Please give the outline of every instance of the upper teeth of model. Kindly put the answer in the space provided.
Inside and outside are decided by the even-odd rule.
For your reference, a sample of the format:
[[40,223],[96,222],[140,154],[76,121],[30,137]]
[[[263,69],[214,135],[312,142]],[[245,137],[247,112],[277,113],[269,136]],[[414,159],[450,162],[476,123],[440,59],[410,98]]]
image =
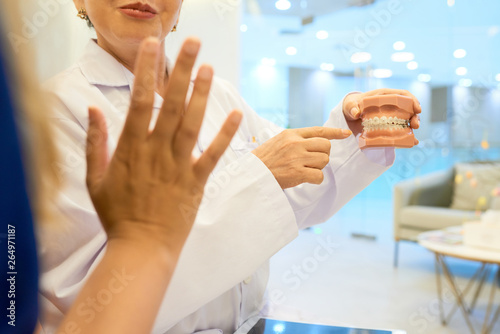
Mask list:
[[363,120],[362,124],[365,130],[372,130],[395,129],[403,129],[408,127],[408,120],[394,117],[381,116],[383,117],[376,117],[368,119]]

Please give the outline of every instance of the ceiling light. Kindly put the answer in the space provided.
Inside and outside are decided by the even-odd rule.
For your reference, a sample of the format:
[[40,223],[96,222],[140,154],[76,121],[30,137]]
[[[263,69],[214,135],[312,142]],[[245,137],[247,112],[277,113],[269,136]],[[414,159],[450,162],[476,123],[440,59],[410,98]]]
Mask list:
[[467,53],[466,50],[462,49],[458,49],[456,50],[455,50],[453,54],[455,58],[459,58],[457,59],[463,58],[465,57]]
[[500,73],[498,73],[495,77],[496,80],[499,81],[500,81]]
[[373,77],[382,79],[383,78],[388,78],[392,76],[393,74],[393,72],[389,69],[376,69],[371,71],[370,72],[370,73]]
[[327,39],[329,37],[329,33],[328,32],[324,30],[321,30],[316,33],[316,37],[321,40]]
[[414,58],[415,57],[413,53],[409,52],[396,52],[391,55],[391,60],[395,62],[405,62],[412,61]]
[[272,58],[262,58],[261,63],[262,65],[267,66],[275,66],[276,64],[276,59]]
[[297,49],[294,47],[288,47],[286,50],[286,54],[292,56],[297,54]]
[[394,50],[399,51],[401,51],[405,49],[406,45],[405,43],[401,41],[398,41],[393,44],[393,46]]
[[335,68],[333,64],[329,63],[322,63],[320,66],[321,70],[324,71],[333,71]]
[[364,63],[370,61],[372,58],[371,54],[367,52],[357,52],[351,55],[350,61],[353,63]]
[[447,3],[449,7],[451,7],[455,5],[455,0],[447,0]]
[[488,35],[489,37],[493,37],[497,35],[500,31],[500,27],[498,26],[491,26],[488,30]]
[[471,79],[467,79],[463,78],[459,80],[459,85],[463,87],[470,87],[472,85],[472,81]]
[[431,75],[427,74],[419,74],[418,76],[418,80],[422,82],[430,82],[431,80]]
[[291,5],[290,1],[286,0],[278,0],[277,2],[276,0],[275,7],[279,10],[286,10],[290,9]]
[[460,76],[462,76],[466,74],[467,74],[468,71],[467,68],[463,67],[460,67],[456,69],[456,74]]
[[243,32],[247,32],[248,30],[248,26],[246,24],[242,24],[240,27],[240,31]]
[[418,67],[418,63],[416,61],[412,61],[407,64],[407,68],[410,70],[416,70]]

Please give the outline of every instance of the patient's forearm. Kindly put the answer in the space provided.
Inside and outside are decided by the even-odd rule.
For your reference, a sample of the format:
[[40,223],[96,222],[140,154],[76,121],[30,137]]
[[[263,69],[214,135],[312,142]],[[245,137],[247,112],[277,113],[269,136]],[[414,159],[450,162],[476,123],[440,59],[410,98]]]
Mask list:
[[159,244],[147,243],[143,241],[115,240],[109,240],[105,255],[82,289],[60,327],[57,333],[147,333],[151,332],[156,316],[178,259],[181,250],[167,250]]

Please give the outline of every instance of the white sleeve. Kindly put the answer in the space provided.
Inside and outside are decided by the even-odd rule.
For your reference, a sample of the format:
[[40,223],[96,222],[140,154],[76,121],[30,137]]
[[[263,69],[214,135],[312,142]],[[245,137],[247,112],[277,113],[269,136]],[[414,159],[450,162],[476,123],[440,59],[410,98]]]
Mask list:
[[[294,216],[287,199],[269,171],[259,159],[249,153],[238,160],[221,168],[207,185],[218,186],[217,196],[203,200],[191,233],[185,245],[155,324],[155,332],[162,332],[202,306],[233,287],[251,274],[275,253],[297,236],[298,231]],[[57,143],[60,153],[60,160],[56,165],[65,184],[57,205],[63,224],[48,225],[39,235],[42,261],[40,291],[44,312],[41,322],[46,333],[54,332],[58,324],[98,262],[105,248],[106,238],[86,190],[85,181],[85,148],[86,128],[73,118],[67,103],[58,102],[56,114],[60,116],[52,121],[57,128]],[[217,176],[229,174],[229,183],[220,185]]]
[[[361,151],[358,144],[358,138],[352,136],[344,140],[333,140],[330,155],[330,163],[323,169],[324,175],[324,182],[320,185],[304,184],[284,190],[290,205],[294,212],[296,221],[299,228],[305,228],[326,221],[363,189],[388,169],[393,163],[395,159],[395,148],[388,148],[374,149]],[[248,132],[256,134],[260,144],[284,130],[261,117],[251,109],[230,84],[225,83],[228,90],[232,92],[233,101],[234,105],[240,105],[245,114],[246,124],[249,128]],[[342,102],[331,111],[330,116],[324,126],[335,128],[349,129],[342,110]]]
[[[363,189],[383,173],[393,164],[395,157],[394,148],[385,148],[360,151],[357,138],[352,136],[343,140],[333,140],[330,155],[330,162],[323,170],[325,179],[321,185],[304,184],[284,191],[294,211],[299,228],[303,228],[326,221]],[[341,103],[331,111],[330,117],[324,125],[328,127],[349,129],[342,110],[342,103]]]
[[[332,140],[332,147],[330,153],[330,162],[323,170],[325,178],[321,185],[303,184],[296,187],[284,190],[290,204],[294,212],[298,227],[305,228],[326,221],[355,196],[389,168],[394,162],[395,157],[394,148],[373,149],[360,151],[357,138],[352,136],[343,140]],[[260,144],[281,132],[283,129],[263,118],[250,108],[231,85],[224,82],[231,95],[233,105],[238,105],[242,108],[246,119],[245,124],[248,128],[249,133],[255,133]],[[323,126],[335,128],[349,129],[342,110],[342,102],[331,111],[330,117]]]

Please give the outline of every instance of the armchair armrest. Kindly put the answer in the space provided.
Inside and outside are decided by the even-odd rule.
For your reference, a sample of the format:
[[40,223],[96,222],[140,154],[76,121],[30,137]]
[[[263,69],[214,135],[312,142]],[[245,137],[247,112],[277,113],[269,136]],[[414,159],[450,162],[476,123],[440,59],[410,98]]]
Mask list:
[[399,238],[399,219],[400,211],[403,207],[411,205],[416,205],[440,207],[449,207],[452,199],[453,186],[454,168],[433,173],[420,177],[407,180],[397,183],[394,187],[394,197],[393,202],[394,218],[394,236],[397,241]]

